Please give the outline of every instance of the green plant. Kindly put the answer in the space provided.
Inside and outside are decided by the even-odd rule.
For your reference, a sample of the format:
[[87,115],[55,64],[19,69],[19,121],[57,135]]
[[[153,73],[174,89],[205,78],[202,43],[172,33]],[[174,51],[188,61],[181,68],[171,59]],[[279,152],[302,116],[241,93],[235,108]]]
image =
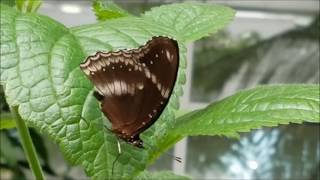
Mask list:
[[[185,178],[166,172],[162,172],[154,174],[143,170],[165,151],[183,137],[191,135],[223,135],[235,138],[239,132],[244,132],[264,126],[274,126],[281,124],[308,122],[319,122],[319,85],[283,85],[259,87],[255,89],[240,92],[228,98],[214,103],[203,109],[197,110],[175,118],[175,112],[179,107],[178,97],[183,94],[181,85],[185,83],[186,51],[185,44],[208,35],[225,26],[234,16],[234,10],[223,6],[193,3],[174,4],[154,8],[138,17],[131,16],[117,6],[115,12],[111,7],[96,3],[95,7],[97,18],[104,21],[94,24],[68,28],[48,17],[33,13],[23,13],[5,5],[1,5],[1,80],[7,100],[17,118],[17,124],[25,122],[42,133],[47,134],[59,145],[65,156],[72,164],[82,166],[89,177],[94,179],[123,178],[151,179],[161,177],[180,179]],[[178,79],[170,102],[158,121],[142,135],[142,139],[149,145],[146,149],[138,149],[122,142],[122,154],[116,164],[113,176],[111,174],[111,166],[118,153],[115,136],[104,129],[102,124],[108,122],[100,112],[98,103],[92,95],[93,86],[80,70],[79,65],[85,58],[99,50],[108,51],[126,48],[134,48],[145,43],[151,36],[163,35],[172,37],[178,40],[181,55]],[[41,172],[37,171],[37,163],[33,161],[36,178],[42,178]],[[82,116],[91,122],[87,125],[80,117]],[[36,157],[29,158],[33,155],[28,154],[29,159],[37,161]],[[18,131],[25,131],[25,127],[20,127]],[[28,132],[24,132],[21,136],[27,136]],[[112,15],[108,16],[111,11]]]

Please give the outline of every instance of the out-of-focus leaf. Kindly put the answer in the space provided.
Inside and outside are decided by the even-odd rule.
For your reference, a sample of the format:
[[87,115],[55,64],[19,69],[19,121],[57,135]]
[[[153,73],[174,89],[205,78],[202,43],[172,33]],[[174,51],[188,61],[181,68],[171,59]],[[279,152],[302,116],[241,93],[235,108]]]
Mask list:
[[1,0],[0,3],[10,6],[10,7],[14,7],[16,5],[15,0]]
[[126,11],[113,2],[109,0],[94,0],[93,3],[93,9],[98,20],[101,21],[123,17],[130,16],[130,14]]
[[13,118],[10,113],[1,113],[0,116],[0,130],[7,129],[15,128],[16,127],[16,123],[14,119]]
[[[42,0],[15,0],[16,3],[16,6],[19,11],[24,12],[36,12],[38,10],[42,3]],[[13,0],[11,0],[13,1],[15,1]]]

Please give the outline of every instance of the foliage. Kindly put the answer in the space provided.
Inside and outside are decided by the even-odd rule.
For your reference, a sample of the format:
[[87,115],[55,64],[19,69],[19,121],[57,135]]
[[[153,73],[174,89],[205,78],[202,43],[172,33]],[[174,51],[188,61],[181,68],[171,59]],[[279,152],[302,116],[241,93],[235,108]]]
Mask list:
[[[303,103],[302,108],[308,108],[313,113],[319,113],[318,86],[291,86],[260,88],[246,91],[208,107],[175,119],[174,112],[179,106],[178,98],[183,94],[181,85],[185,83],[185,75],[184,70],[186,66],[185,43],[198,39],[220,29],[228,23],[234,15],[234,11],[223,6],[193,3],[184,3],[163,6],[155,8],[139,17],[116,15],[106,21],[90,25],[68,28],[48,17],[33,13],[23,13],[15,10],[5,5],[1,5],[1,79],[9,106],[18,106],[18,112],[28,125],[49,136],[58,143],[65,156],[71,163],[82,166],[88,175],[94,179],[104,179],[108,177],[119,178],[134,178],[147,179],[161,177],[168,177],[176,179],[186,179],[166,172],[157,174],[141,172],[162,153],[183,137],[189,135],[208,134],[233,135],[237,132],[267,125],[281,123],[297,122],[296,118],[319,123],[319,118],[308,119],[300,113],[296,113],[295,119],[288,118],[279,120],[288,111],[284,108],[273,111],[275,107],[288,107],[298,103]],[[121,143],[123,153],[115,165],[115,173],[111,174],[111,167],[118,152],[115,136],[109,132],[104,130],[103,124],[108,122],[99,110],[99,105],[92,95],[93,87],[80,70],[79,65],[85,58],[98,50],[109,51],[127,48],[134,48],[143,44],[153,36],[163,35],[175,38],[179,42],[180,54],[180,63],[178,79],[168,105],[158,121],[141,136],[147,147],[143,149],[138,149],[125,143]],[[308,97],[301,93],[296,94],[293,100],[283,98],[281,103],[273,104],[276,99],[288,92],[294,93],[296,88],[304,90]],[[253,109],[267,111],[274,118],[265,120],[261,115],[258,124],[255,119],[258,111],[249,112]],[[221,125],[217,131],[212,119],[215,114],[220,115],[214,121]],[[232,114],[225,119],[226,112],[236,110],[244,113]],[[96,11],[98,17],[102,17],[99,13],[109,13],[105,11]],[[238,102],[246,103],[250,100],[250,104],[238,106]],[[201,124],[193,121],[202,117]],[[259,102],[259,97],[264,98],[267,94],[271,95]],[[81,117],[91,121],[88,124]],[[191,129],[187,131],[183,127]],[[241,124],[240,128],[236,127]]]
[[93,3],[93,9],[98,20],[102,21],[112,19],[129,16],[129,13],[122,9],[116,4],[113,2],[108,0],[104,1],[98,0],[94,0]]
[[15,0],[15,3],[18,10],[22,12],[36,12],[41,5],[42,4],[42,0]]

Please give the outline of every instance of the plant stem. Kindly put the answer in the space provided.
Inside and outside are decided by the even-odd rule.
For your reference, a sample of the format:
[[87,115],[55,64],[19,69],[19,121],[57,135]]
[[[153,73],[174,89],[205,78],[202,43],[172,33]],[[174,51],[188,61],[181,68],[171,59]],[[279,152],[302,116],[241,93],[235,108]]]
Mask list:
[[24,151],[31,169],[34,175],[37,180],[44,180],[44,176],[38,159],[36,153],[29,131],[24,121],[18,113],[18,107],[11,107],[11,111],[14,116],[15,116],[16,122],[17,127]]

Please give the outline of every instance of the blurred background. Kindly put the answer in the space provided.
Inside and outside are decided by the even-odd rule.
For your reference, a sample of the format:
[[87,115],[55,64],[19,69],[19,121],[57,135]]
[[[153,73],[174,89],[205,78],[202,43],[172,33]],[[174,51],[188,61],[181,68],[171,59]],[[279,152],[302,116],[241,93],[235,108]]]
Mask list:
[[[239,90],[254,87],[261,84],[310,83],[319,83],[319,43],[320,37],[319,0],[280,0],[276,1],[246,0],[203,0],[202,3],[215,3],[227,5],[235,9],[237,13],[234,21],[227,28],[212,36],[195,42],[188,45],[188,56],[187,83],[184,90],[185,94],[181,99],[181,109],[190,110],[203,107],[212,102],[233,94]],[[319,124],[304,123],[303,125],[286,125],[275,128],[266,128],[248,133],[242,133],[240,139],[228,139],[224,137],[190,137],[182,140],[170,151],[183,159],[182,163],[175,162],[172,157],[165,155],[148,169],[152,171],[163,170],[172,170],[179,174],[191,176],[196,179],[320,179],[320,143],[319,138],[320,128]],[[15,129],[0,131],[1,144],[0,149],[0,179],[27,179],[32,177],[30,172],[15,130]],[[45,0],[38,12],[61,22],[69,27],[97,22],[91,9],[91,1],[81,0],[66,1],[60,0]],[[31,129],[32,138],[36,139],[35,144],[48,179],[85,179],[85,176],[80,168],[69,166],[64,160],[56,145]],[[154,0],[117,0],[116,3],[131,13],[137,15],[155,6],[182,1]],[[1,114],[5,116],[9,112],[1,88],[0,93],[0,102]]]

